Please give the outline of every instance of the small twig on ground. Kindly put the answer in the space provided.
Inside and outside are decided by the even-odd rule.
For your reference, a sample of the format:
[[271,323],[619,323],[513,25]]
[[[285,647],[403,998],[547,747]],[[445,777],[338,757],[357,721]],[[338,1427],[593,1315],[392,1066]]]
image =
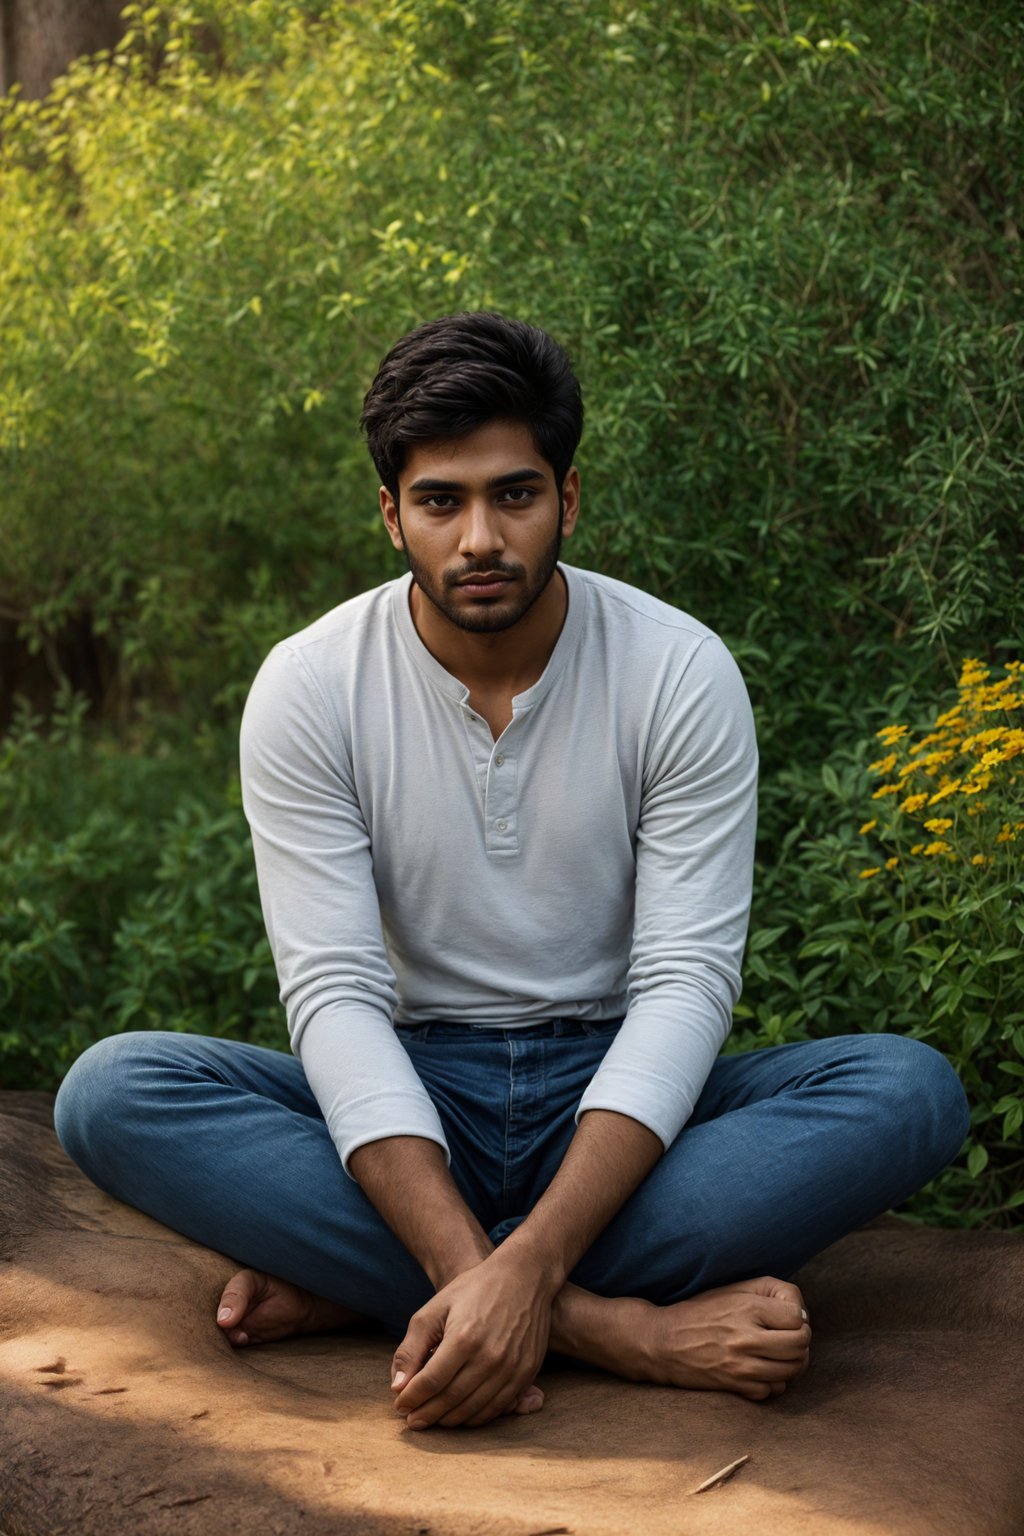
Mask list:
[[698,1494],[719,1485],[732,1476],[741,1465],[750,1460],[750,1454],[748,1453],[731,1462],[703,1482],[697,1487],[691,1490],[691,1494]]

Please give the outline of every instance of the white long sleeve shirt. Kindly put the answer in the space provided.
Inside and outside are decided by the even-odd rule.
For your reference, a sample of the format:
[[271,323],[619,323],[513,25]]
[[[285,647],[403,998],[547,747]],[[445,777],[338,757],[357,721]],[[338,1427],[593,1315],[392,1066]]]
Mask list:
[[447,1145],[437,1113],[391,1025],[440,1019],[511,1028],[561,1016],[593,1020],[626,1017],[578,1107],[616,1110],[645,1124],[668,1146],[687,1120],[731,1025],[749,913],[755,828],[757,757],[750,706],[739,670],[719,639],[695,619],[624,583],[563,564],[569,611],[541,679],[513,699],[513,718],[498,741],[468,703],[469,690],[434,658],[417,635],[409,607],[410,575],[340,605],[271,650],[250,691],[240,732],[243,799],[253,839],[262,905],[292,1042],[345,1167],[359,1145],[385,1137],[414,1134]]

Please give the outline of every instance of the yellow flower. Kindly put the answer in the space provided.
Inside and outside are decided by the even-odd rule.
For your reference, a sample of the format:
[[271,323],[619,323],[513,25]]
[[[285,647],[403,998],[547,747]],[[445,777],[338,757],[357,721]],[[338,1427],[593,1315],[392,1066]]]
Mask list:
[[984,854],[975,854],[971,859],[971,864],[975,866],[983,866],[989,861]]
[[882,728],[876,732],[876,737],[882,740],[886,746],[891,746],[908,733],[909,727],[904,724],[893,724]]
[[956,753],[951,749],[944,749],[931,752],[921,759],[919,765],[929,768],[942,765],[952,760]]
[[889,773],[895,765],[897,758],[897,753],[892,753],[869,764],[869,771],[878,774],[885,775]]
[[950,851],[949,844],[939,838],[924,847],[923,852],[926,857],[948,852]]
[[882,786],[873,793],[872,798],[877,799],[893,794],[898,794],[901,787],[897,784],[887,784]]
[[933,805],[955,793],[960,789],[960,780],[948,781],[929,797],[929,805]]
[[909,814],[912,814],[928,802],[929,797],[927,793],[919,793],[910,796],[901,803],[901,809]]
[[919,842],[911,847],[910,851],[912,856],[915,856],[921,853],[924,849],[925,845]]
[[936,834],[940,834],[948,830],[953,824],[953,820],[948,818],[933,818],[924,822],[925,829]]
[[871,867],[863,870],[859,872],[859,879],[864,880],[870,879],[880,873],[880,867]]
[[968,736],[961,742],[961,751],[972,751],[977,747],[988,747],[1008,733],[1008,727],[994,727]]
[[996,842],[1000,844],[1016,840],[1015,833],[1012,831],[1009,823],[1004,823],[1003,827],[996,837]]
[[871,819],[863,824],[859,829],[859,835],[866,835],[877,826],[877,819]]
[[897,776],[900,780],[904,780],[916,771],[920,764],[911,761],[902,765],[898,772]]
[[893,856],[885,861],[885,869],[888,871],[895,869],[898,865],[900,861],[898,856]]

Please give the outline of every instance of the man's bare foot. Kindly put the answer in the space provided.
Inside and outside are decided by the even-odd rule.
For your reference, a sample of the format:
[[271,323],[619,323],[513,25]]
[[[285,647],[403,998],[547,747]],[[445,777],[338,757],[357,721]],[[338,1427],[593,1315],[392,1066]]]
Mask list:
[[238,1346],[279,1340],[297,1334],[334,1331],[361,1321],[357,1314],[313,1293],[269,1274],[247,1269],[239,1272],[228,1281],[218,1303],[217,1322],[233,1345]]
[[[217,1321],[232,1345],[238,1347],[279,1340],[300,1334],[336,1331],[366,1320],[360,1315],[298,1286],[267,1273],[246,1269],[235,1274],[227,1283],[218,1302]],[[533,1383],[509,1412],[521,1415],[537,1411],[543,1404],[544,1392]]]
[[791,1283],[764,1277],[711,1290],[670,1306],[646,1306],[643,1329],[634,1346],[634,1360],[642,1379],[688,1388],[727,1390],[756,1401],[783,1393],[788,1382],[808,1368],[811,1331],[799,1289]]
[[756,1401],[779,1395],[808,1365],[811,1333],[798,1287],[767,1276],[718,1288],[673,1305],[659,1306],[638,1298],[604,1298],[569,1285],[557,1296],[552,1315],[551,1347],[631,1380],[700,1389],[729,1390]]

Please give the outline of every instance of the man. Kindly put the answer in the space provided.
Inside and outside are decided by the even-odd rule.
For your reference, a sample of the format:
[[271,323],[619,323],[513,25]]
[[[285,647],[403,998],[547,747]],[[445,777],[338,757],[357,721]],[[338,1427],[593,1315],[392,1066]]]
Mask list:
[[540,329],[490,313],[453,315],[418,327],[390,350],[367,395],[362,420],[380,477],[382,518],[410,573],[337,608],[273,649],[252,688],[242,727],[242,780],[265,914],[295,1055],[161,1032],[114,1037],[95,1045],[73,1068],[58,1098],[57,1125],[65,1148],[102,1187],[248,1266],[225,1287],[217,1320],[236,1346],[375,1317],[400,1336],[391,1374],[397,1410],[411,1427],[478,1425],[543,1404],[533,1380],[549,1347],[633,1379],[730,1390],[754,1400],[776,1395],[808,1365],[810,1332],[800,1292],[787,1278],[815,1252],[920,1187],[957,1153],[967,1129],[964,1095],[948,1063],[924,1044],[886,1035],[832,1039],[723,1058],[750,908],[757,759],[747,693],[728,651],[705,625],[629,586],[558,562],[579,515],[580,390],[563,350]]

